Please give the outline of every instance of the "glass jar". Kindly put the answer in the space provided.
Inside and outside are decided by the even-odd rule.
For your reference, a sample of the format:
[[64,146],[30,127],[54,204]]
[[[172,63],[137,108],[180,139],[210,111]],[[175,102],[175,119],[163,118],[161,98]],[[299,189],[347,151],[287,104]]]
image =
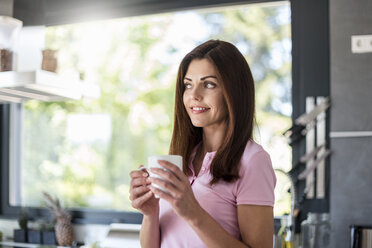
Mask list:
[[14,61],[13,57],[13,53],[11,50],[5,49],[0,49],[0,71],[9,71],[13,70],[14,66],[13,65]]
[[40,69],[52,72],[57,72],[58,63],[57,58],[57,50],[47,49],[46,49],[42,51],[42,68]]
[[326,248],[330,247],[330,230],[331,232],[329,217],[329,213],[308,213],[308,218],[301,223],[301,242],[302,248],[320,248],[318,247]]

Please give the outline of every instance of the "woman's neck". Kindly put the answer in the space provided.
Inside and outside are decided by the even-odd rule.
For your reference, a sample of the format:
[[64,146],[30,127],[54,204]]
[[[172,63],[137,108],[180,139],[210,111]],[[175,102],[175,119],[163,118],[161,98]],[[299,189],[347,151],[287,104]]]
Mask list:
[[222,127],[217,129],[207,128],[203,128],[203,142],[202,146],[203,150],[203,154],[207,153],[205,152],[210,152],[217,151],[222,144],[225,138],[226,132],[227,131],[225,127]]

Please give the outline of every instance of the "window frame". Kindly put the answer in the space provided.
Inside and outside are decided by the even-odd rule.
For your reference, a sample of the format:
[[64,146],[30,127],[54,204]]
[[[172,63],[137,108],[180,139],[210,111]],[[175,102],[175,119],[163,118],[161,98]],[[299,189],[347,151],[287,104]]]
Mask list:
[[[329,60],[329,0],[316,0],[312,1],[302,0],[289,0],[291,9],[292,49],[292,122],[306,109],[305,102],[306,96],[329,96],[330,91]],[[238,4],[244,4],[274,2],[281,2],[281,0],[245,0],[241,1],[233,0],[192,0],[188,1],[168,0],[146,0],[133,3],[117,5],[119,1],[105,1],[105,10],[117,8],[112,14],[95,17],[99,19],[104,19],[152,14],[158,13],[219,6],[230,6]],[[9,152],[10,104],[0,104],[0,193],[0,218],[17,218],[21,207],[13,207],[9,205]],[[14,4],[14,10],[15,18],[23,20],[25,26],[36,25],[56,25],[82,21],[72,17],[68,9],[69,2],[55,14],[55,19],[44,11],[48,11],[48,8],[40,8],[44,1],[37,1],[33,5],[29,5],[26,0],[17,0]],[[117,222],[140,224],[142,220],[142,214],[133,212],[83,209],[70,209],[74,223],[87,223],[106,224]],[[321,200],[305,200],[304,207],[296,221],[297,225],[306,217],[307,212],[329,211],[329,158],[326,162],[326,198]],[[293,153],[292,166],[296,163],[305,150],[305,142],[301,141],[293,146]],[[36,218],[48,216],[49,212],[44,208],[28,208],[30,215]],[[324,70],[319,71],[308,65],[315,64],[320,64],[324,65]],[[299,197],[304,189],[304,184],[299,184],[296,188]],[[326,139],[329,147],[329,122],[327,117],[327,135]],[[308,32],[315,29],[311,27],[316,27],[316,32]],[[85,1],[77,0],[80,5]],[[39,15],[30,14],[35,12]]]

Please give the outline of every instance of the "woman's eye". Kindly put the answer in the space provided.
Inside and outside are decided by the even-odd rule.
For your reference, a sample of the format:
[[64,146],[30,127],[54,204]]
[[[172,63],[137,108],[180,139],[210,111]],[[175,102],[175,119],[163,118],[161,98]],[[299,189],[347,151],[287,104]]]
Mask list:
[[205,87],[211,89],[211,88],[215,88],[216,86],[216,84],[212,82],[205,82]]
[[187,89],[191,88],[191,84],[189,83],[184,83],[184,88]]

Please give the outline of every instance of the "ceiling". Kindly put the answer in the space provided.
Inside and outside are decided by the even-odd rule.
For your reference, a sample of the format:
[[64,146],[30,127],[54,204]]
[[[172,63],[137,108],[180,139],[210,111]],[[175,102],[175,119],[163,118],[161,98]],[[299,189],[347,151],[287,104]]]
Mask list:
[[[13,0],[14,3],[13,16],[18,19],[23,21],[24,26],[46,25],[47,26],[73,23],[91,20],[119,18],[122,17],[135,16],[189,9],[207,7],[249,3],[266,2],[267,0],[262,1],[254,0],[165,0],[79,0]],[[271,0],[270,2],[279,1],[277,0]],[[12,1],[10,0],[0,0],[1,1]]]

